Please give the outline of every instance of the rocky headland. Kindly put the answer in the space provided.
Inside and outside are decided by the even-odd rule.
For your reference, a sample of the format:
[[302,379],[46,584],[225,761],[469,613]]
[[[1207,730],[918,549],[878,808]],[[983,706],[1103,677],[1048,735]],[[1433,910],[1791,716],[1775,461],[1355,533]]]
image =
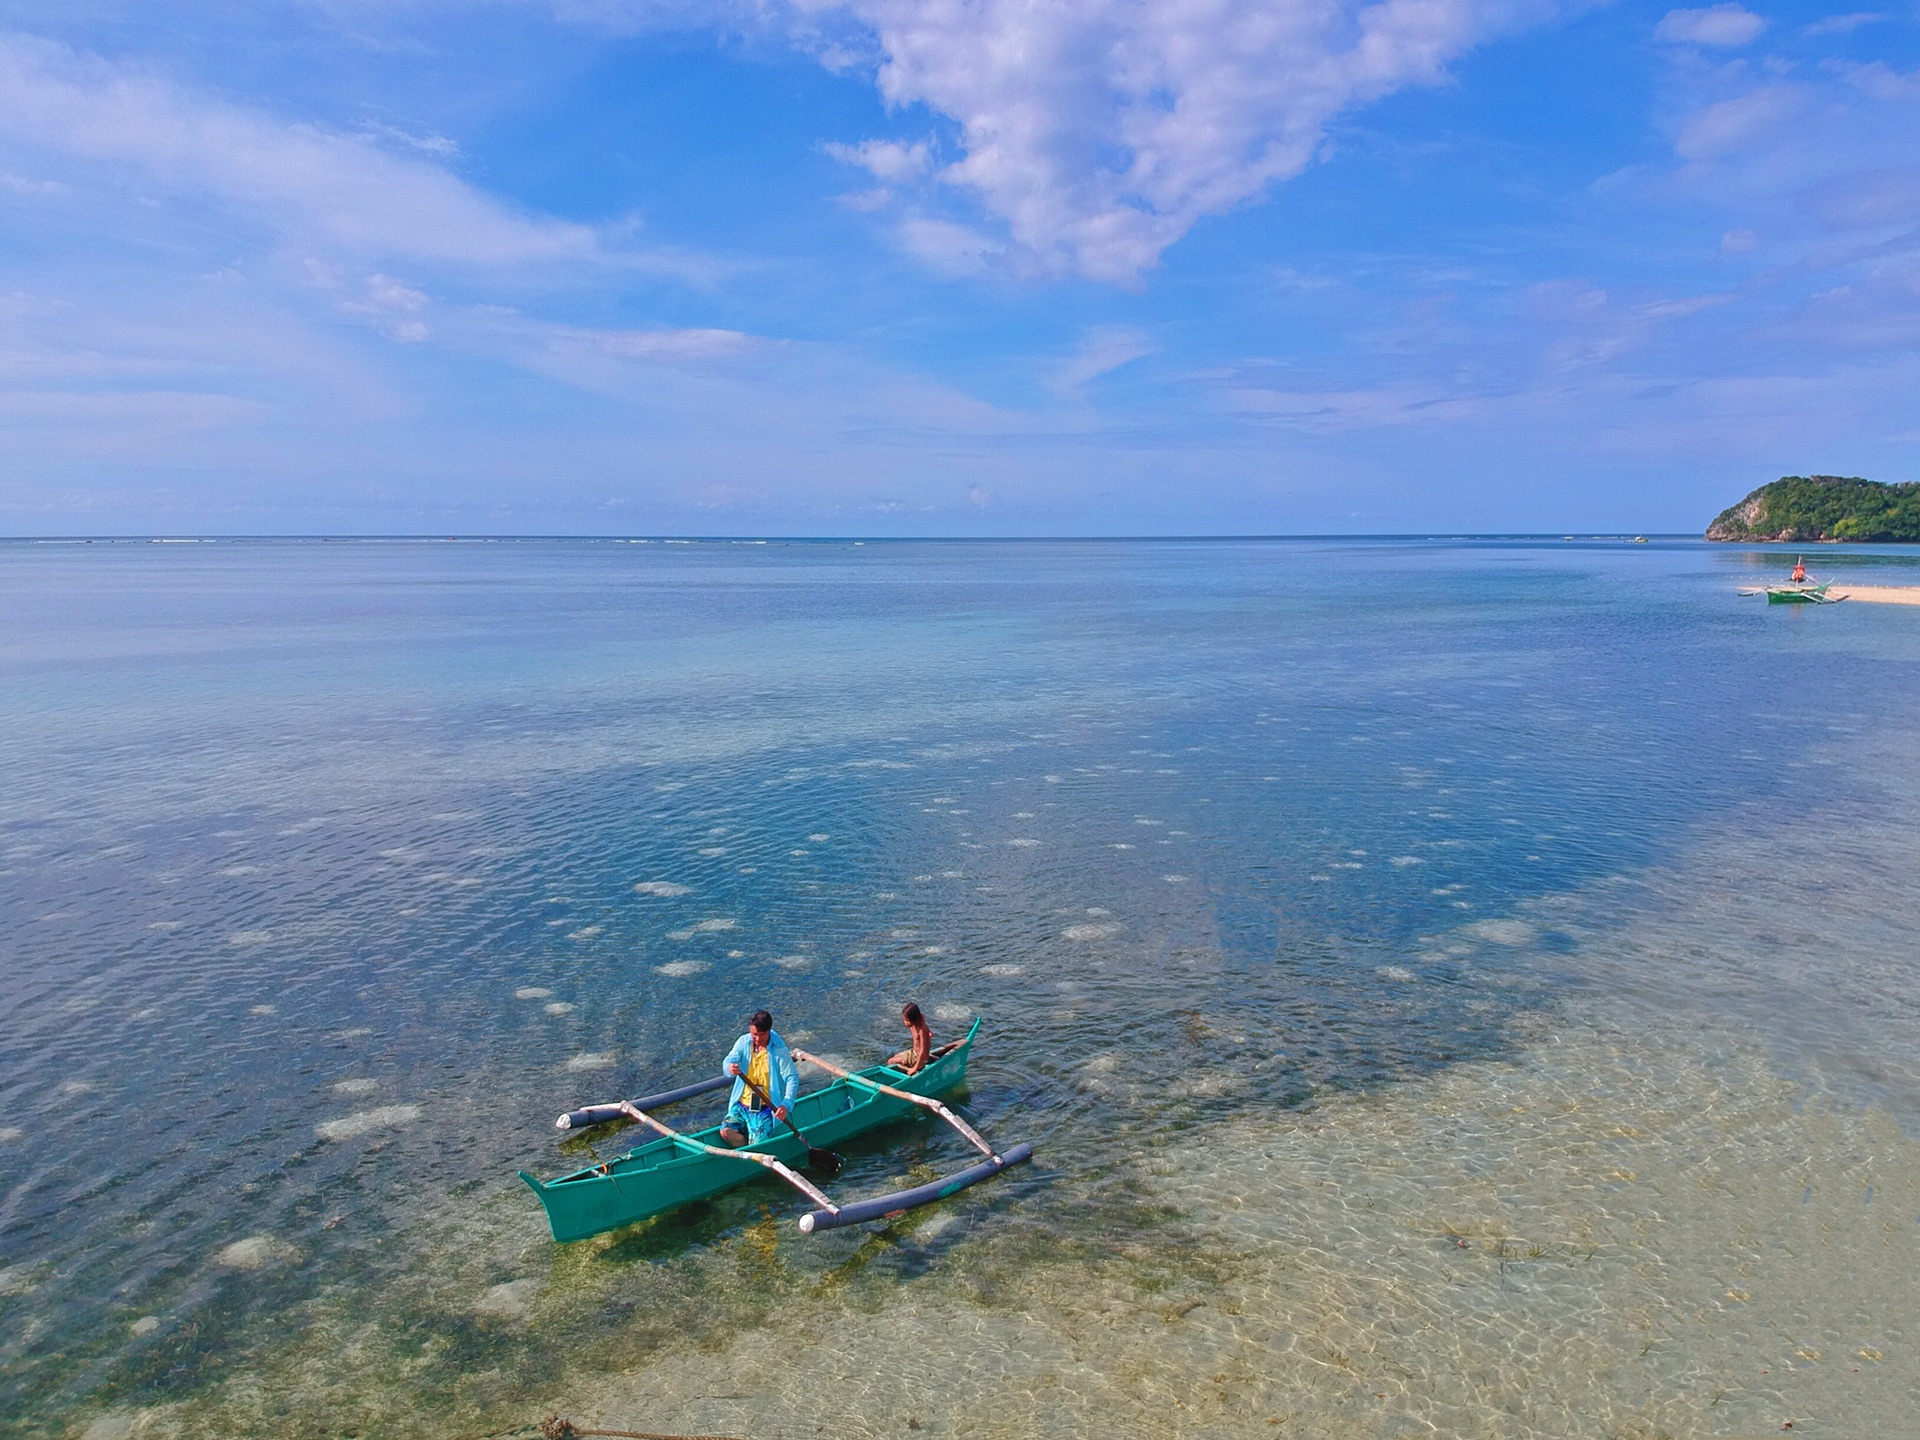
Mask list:
[[1709,541],[1856,542],[1920,541],[1920,482],[1889,484],[1855,477],[1817,476],[1787,476],[1761,487],[1716,517],[1704,534]]

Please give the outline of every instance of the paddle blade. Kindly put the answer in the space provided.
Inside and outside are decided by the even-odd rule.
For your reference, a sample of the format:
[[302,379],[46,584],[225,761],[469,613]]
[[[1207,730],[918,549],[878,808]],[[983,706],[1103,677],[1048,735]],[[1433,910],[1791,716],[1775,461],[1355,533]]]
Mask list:
[[808,1168],[829,1179],[838,1174],[844,1163],[843,1158],[832,1151],[810,1147],[808,1154]]

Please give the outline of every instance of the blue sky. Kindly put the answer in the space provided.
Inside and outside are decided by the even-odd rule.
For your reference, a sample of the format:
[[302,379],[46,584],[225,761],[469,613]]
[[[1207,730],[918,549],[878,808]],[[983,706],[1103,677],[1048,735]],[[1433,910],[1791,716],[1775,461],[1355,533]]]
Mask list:
[[1560,0],[523,0],[152,0],[142,5],[14,0],[0,37],[0,533],[1112,534],[1626,530],[1691,531],[1755,485],[1786,472],[1920,479],[1920,9],[1721,4],[1692,9]]

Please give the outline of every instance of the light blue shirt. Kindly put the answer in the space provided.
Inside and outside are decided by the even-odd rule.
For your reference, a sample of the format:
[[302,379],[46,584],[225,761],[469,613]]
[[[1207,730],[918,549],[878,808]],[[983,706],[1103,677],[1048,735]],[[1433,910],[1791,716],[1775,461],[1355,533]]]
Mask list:
[[[770,1034],[767,1046],[770,1096],[775,1108],[791,1108],[798,1091],[798,1072],[789,1047],[775,1030]],[[723,1063],[722,1074],[727,1073],[726,1065],[738,1065],[743,1073],[748,1069],[752,1053],[751,1033],[740,1035]],[[736,1079],[731,1091],[729,1105],[740,1104],[756,1109],[757,1101],[746,1100],[747,1090],[743,1080]]]

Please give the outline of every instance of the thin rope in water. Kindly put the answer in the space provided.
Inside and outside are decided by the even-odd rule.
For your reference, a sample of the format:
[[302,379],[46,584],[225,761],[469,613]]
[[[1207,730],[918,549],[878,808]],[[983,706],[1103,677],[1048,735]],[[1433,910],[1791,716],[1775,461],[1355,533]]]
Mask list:
[[736,1440],[736,1437],[707,1435],[693,1436],[670,1435],[651,1432],[635,1432],[619,1430],[577,1428],[571,1421],[556,1415],[549,1417],[539,1425],[538,1430],[545,1440],[569,1440],[575,1436],[619,1437],[619,1440]]
[[620,1440],[740,1440],[736,1437],[713,1435],[686,1435],[577,1427],[571,1420],[554,1414],[542,1421],[471,1437],[465,1440],[505,1440],[510,1437],[532,1433],[541,1436],[543,1440],[570,1440],[574,1437],[616,1437]]

